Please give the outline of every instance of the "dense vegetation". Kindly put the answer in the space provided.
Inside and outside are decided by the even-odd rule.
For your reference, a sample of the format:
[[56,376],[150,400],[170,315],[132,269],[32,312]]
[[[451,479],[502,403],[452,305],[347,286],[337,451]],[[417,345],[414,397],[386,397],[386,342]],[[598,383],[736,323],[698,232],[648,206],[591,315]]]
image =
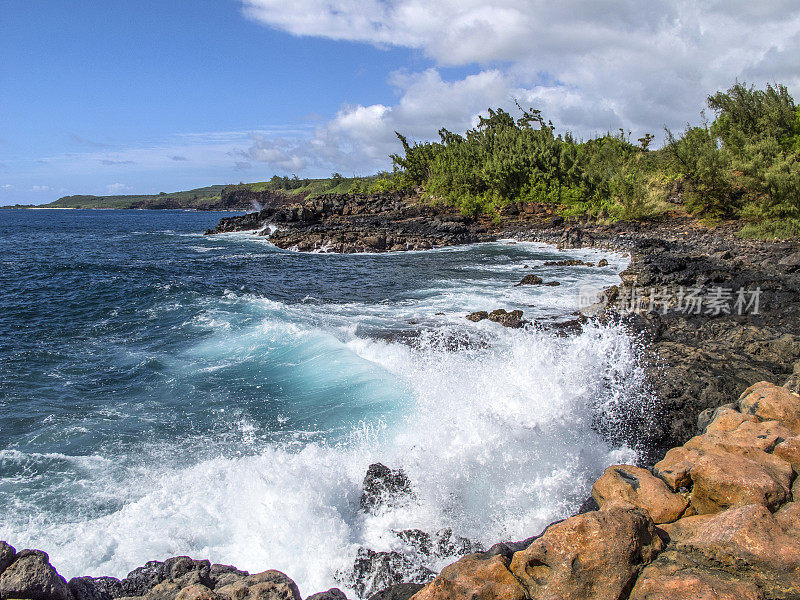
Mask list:
[[665,212],[669,195],[685,197],[686,209],[706,220],[741,218],[751,223],[744,232],[754,234],[797,235],[800,231],[800,111],[784,85],[768,85],[763,91],[738,83],[725,92],[719,92],[707,99],[715,119],[698,127],[689,127],[677,137],[667,130],[667,143],[658,150],[649,149],[654,136],[648,134],[633,143],[623,130],[585,141],[576,140],[569,132],[562,134],[536,110],[519,108],[521,115],[518,119],[501,109],[490,109],[474,128],[461,135],[441,129],[438,142],[411,143],[398,132],[404,153],[391,156],[396,170],[379,178],[370,186],[375,189],[398,187],[421,186],[430,198],[460,207],[463,213],[496,215],[505,203],[524,201],[555,203],[566,215],[585,214],[611,219],[632,219],[653,217]]
[[743,235],[800,236],[800,110],[784,85],[769,85],[760,90],[737,82],[731,89],[711,95],[706,102],[714,117],[675,135],[667,130],[664,146],[652,149],[652,133],[633,141],[623,130],[584,141],[567,132],[561,133],[536,110],[519,108],[518,118],[501,109],[490,109],[474,128],[462,135],[442,129],[436,142],[412,142],[397,132],[403,153],[391,155],[395,170],[368,177],[345,177],[335,172],[330,178],[312,179],[274,175],[270,180],[233,186],[215,186],[182,192],[144,196],[68,196],[45,206],[96,208],[166,207],[217,208],[224,191],[242,187],[255,191],[271,190],[302,198],[331,193],[370,193],[419,187],[428,199],[457,206],[464,214],[497,217],[504,205],[515,202],[539,202],[555,204],[567,217],[581,214],[609,220],[656,218],[680,201],[689,212],[707,221],[743,219]]

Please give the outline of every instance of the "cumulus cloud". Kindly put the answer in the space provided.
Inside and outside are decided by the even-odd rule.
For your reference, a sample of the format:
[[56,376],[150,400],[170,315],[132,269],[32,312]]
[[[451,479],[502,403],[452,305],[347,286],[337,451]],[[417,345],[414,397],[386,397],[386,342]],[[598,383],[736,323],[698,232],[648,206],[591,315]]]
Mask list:
[[106,186],[106,188],[109,194],[119,194],[127,191],[131,191],[133,189],[132,186],[121,183],[113,183]]
[[[635,133],[660,132],[664,125],[676,128],[697,119],[707,94],[730,86],[737,78],[760,85],[775,81],[785,82],[795,94],[800,90],[800,71],[796,66],[800,50],[800,4],[792,0],[758,3],[747,0],[612,0],[600,3],[593,0],[371,0],[297,0],[289,5],[278,0],[242,0],[244,14],[255,21],[297,35],[419,49],[436,65],[423,73],[391,75],[401,97],[395,105],[345,106],[330,123],[319,128],[314,143],[330,159],[342,159],[341,153],[356,150],[369,159],[384,151],[395,127],[420,137],[433,137],[440,125],[457,127],[473,120],[477,111],[492,105],[510,107],[512,97],[540,108],[556,125],[585,136],[622,127]],[[475,71],[458,81],[443,82],[440,68],[455,65]]]
[[52,189],[50,186],[44,185],[34,185],[30,188],[32,192],[42,192],[49,191]]

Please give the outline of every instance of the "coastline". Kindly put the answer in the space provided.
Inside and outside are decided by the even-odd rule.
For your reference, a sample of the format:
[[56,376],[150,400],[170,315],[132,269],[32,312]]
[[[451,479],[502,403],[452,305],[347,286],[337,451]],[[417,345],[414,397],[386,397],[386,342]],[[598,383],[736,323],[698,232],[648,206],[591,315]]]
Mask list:
[[[715,409],[735,399],[742,387],[763,379],[778,380],[792,375],[792,362],[800,358],[797,340],[797,269],[791,264],[784,265],[768,243],[739,242],[719,233],[705,231],[683,232],[657,226],[556,225],[551,214],[507,220],[498,227],[459,221],[450,212],[438,219],[445,227],[423,233],[414,223],[401,226],[400,235],[409,235],[411,250],[425,249],[421,240],[438,238],[448,245],[508,236],[555,244],[562,248],[596,247],[631,252],[632,260],[618,289],[608,289],[594,316],[599,319],[621,318],[647,341],[650,379],[660,395],[666,426],[647,442],[652,451],[645,461],[649,466],[662,458],[665,449],[679,446],[697,432],[697,422],[714,423],[724,415]],[[135,571],[137,586],[123,591],[143,591],[129,596],[156,599],[224,598],[229,597],[300,598],[299,591],[287,576],[271,570],[254,576],[227,566],[179,557],[160,563],[150,563]],[[755,319],[736,320],[739,315],[661,315],[658,310],[629,313],[624,306],[625,289],[647,292],[652,288],[686,286],[700,282],[725,285],[764,285],[764,314]],[[471,597],[469,591],[497,579],[483,576],[488,568],[504,577],[518,554],[528,552],[535,539],[513,544],[503,544],[464,562],[442,576],[417,597]],[[13,561],[0,571],[23,559],[49,580],[51,588],[44,596],[67,600],[122,598],[109,578],[79,578],[62,587],[45,554],[14,552],[0,546],[0,556]],[[655,542],[656,529],[640,514],[645,508],[617,507],[613,501],[604,511],[587,511],[606,526],[625,521],[639,538],[651,537],[647,545],[652,559],[669,551],[668,541]],[[402,588],[391,587],[377,598],[407,598],[422,588],[414,583]],[[635,423],[629,433],[632,439],[641,439],[650,434]],[[390,563],[391,556],[365,557],[370,564]],[[788,257],[799,251],[795,243],[778,249]],[[520,598],[534,597],[525,586],[513,592]],[[341,599],[333,590],[314,600]],[[388,224],[379,220],[361,225],[380,229]],[[467,578],[453,588],[452,572]],[[453,234],[448,223],[459,223],[465,230]],[[626,570],[638,574],[648,560]],[[553,533],[558,524],[552,524],[537,539]],[[716,344],[713,353],[704,354],[704,345]],[[682,268],[667,267],[673,260],[685,263]],[[495,591],[479,597],[508,597]],[[325,230],[317,229],[308,234],[325,236]],[[768,516],[753,513],[763,523]],[[675,388],[682,388],[684,393],[675,396]],[[738,404],[735,412],[747,414]],[[743,327],[748,332],[731,335]],[[303,236],[283,239],[296,242]],[[643,472],[636,476],[650,482]],[[697,247],[689,251],[688,240]]]
[[[800,241],[777,242],[737,239],[735,225],[728,223],[711,229],[683,214],[659,221],[600,224],[587,221],[565,222],[552,205],[530,204],[510,205],[500,223],[465,217],[447,207],[421,203],[417,193],[366,196],[340,195],[323,196],[300,204],[266,205],[261,211],[224,219],[206,234],[245,230],[268,236],[267,222],[278,228],[268,239],[277,246],[301,251],[374,252],[415,250],[508,238],[549,243],[563,249],[594,248],[630,253],[631,265],[622,274],[623,284],[602,294],[602,304],[592,310],[599,319],[619,318],[644,342],[649,383],[659,399],[662,425],[655,429],[645,420],[631,423],[628,441],[647,448],[644,464],[654,464],[669,448],[682,444],[694,434],[696,415],[723,404],[757,380],[782,381],[791,375],[800,360]],[[681,310],[680,299],[696,289],[707,301],[720,290],[730,296],[728,305],[700,307],[699,313]],[[745,311],[736,311],[735,300],[739,292],[758,293],[758,306]],[[654,294],[671,302],[651,307]],[[636,311],[627,306],[634,297],[641,302]]]

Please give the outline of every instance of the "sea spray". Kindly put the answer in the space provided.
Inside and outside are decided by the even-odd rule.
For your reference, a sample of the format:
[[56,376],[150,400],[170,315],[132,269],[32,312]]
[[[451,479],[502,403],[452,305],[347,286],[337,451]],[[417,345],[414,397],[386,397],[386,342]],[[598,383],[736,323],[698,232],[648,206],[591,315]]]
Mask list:
[[[481,545],[527,537],[578,507],[593,480],[608,463],[635,460],[634,450],[607,442],[596,432],[598,414],[612,427],[621,420],[605,418],[645,401],[634,341],[617,325],[588,324],[577,334],[563,337],[545,325],[572,317],[581,284],[612,285],[628,260],[587,250],[565,253],[538,244],[490,244],[429,252],[358,256],[304,255],[278,250],[254,235],[199,237],[201,214],[93,213],[80,218],[62,213],[20,217],[42,221],[39,226],[5,232],[3,254],[14,269],[18,248],[34,248],[4,287],[22,294],[4,302],[11,333],[30,326],[49,333],[27,342],[4,334],[1,408],[4,426],[0,460],[0,533],[16,546],[45,548],[61,574],[122,576],[145,561],[186,554],[255,571],[280,568],[297,581],[303,594],[343,585],[360,550],[398,551],[417,567],[438,570],[449,558],[418,555],[397,532],[414,529],[432,533],[446,528]],[[413,500],[371,515],[360,510],[361,485],[368,466],[376,461],[405,471],[413,485]],[[465,313],[496,308],[523,308],[526,317],[546,324],[512,332],[490,322],[470,323]],[[613,268],[545,267],[545,262],[566,256],[595,261],[607,255]],[[530,268],[561,283],[561,287],[514,286]],[[63,295],[56,320],[44,308],[53,288]],[[67,219],[61,231],[48,220]]]

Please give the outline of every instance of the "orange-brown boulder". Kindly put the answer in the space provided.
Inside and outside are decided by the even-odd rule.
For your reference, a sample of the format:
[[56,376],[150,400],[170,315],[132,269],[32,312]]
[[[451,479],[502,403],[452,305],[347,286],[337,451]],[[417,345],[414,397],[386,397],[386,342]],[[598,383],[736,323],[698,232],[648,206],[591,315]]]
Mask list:
[[704,431],[708,433],[715,432],[732,431],[739,427],[743,422],[756,422],[759,420],[752,415],[745,415],[738,411],[728,406],[724,406],[716,409],[711,417],[711,421]]
[[704,434],[696,436],[687,441],[684,447],[688,449],[706,452],[713,450],[715,445],[724,444],[754,448],[770,452],[774,449],[777,444],[786,439],[796,434],[776,420],[758,422],[744,421],[733,430],[719,430],[713,429]]
[[[800,539],[789,530],[783,527],[781,520],[762,505],[752,504],[747,506],[730,509],[702,522],[670,546],[698,565],[729,573],[741,580],[756,583],[767,598],[800,598]],[[792,516],[787,514],[786,522]]]
[[779,478],[765,466],[747,457],[726,452],[704,454],[691,469],[690,474],[693,484],[691,504],[699,514],[715,513],[731,507],[755,503],[774,509],[791,499],[790,480]]
[[701,525],[717,515],[712,514],[705,514],[703,515],[696,515],[688,517],[684,517],[673,523],[660,525],[659,530],[667,535],[668,541],[674,542],[692,533]]
[[413,596],[413,600],[493,600],[497,599],[510,600],[523,600],[527,598],[526,591],[508,569],[509,558],[502,555],[472,554],[463,557],[454,563],[444,568],[434,580]]
[[668,523],[676,520],[681,517],[688,505],[688,501],[682,496],[671,491],[665,482],[651,474],[648,470],[630,465],[616,465],[607,468],[604,473],[594,484],[592,490],[592,496],[601,508],[609,502],[625,503],[647,511],[654,522],[658,524]]
[[773,451],[774,455],[779,457],[788,462],[792,467],[796,473],[800,474],[800,436],[796,436],[785,440],[776,445]]
[[702,453],[697,450],[693,450],[682,446],[670,449],[662,460],[655,464],[654,469],[654,474],[667,483],[668,486],[674,491],[678,491],[682,488],[690,488],[692,484],[690,473],[691,469],[700,457]]
[[745,390],[738,402],[741,413],[754,415],[763,420],[777,420],[797,434],[800,434],[800,397],[786,389],[767,382],[762,382]]
[[629,598],[631,600],[764,600],[764,595],[753,582],[742,581],[736,577],[726,573],[697,566],[676,551],[668,551],[663,553],[652,563],[646,567],[638,578]]
[[612,506],[608,509],[581,514],[551,526],[526,549],[515,553],[509,569],[525,588],[530,598],[601,600],[621,597],[631,586],[642,566],[648,564],[662,549],[664,543],[657,534],[653,521],[645,511]]
[[199,584],[195,584],[184,588],[175,596],[175,600],[223,600],[223,598],[207,587]]
[[299,591],[295,583],[282,572],[275,570],[269,570],[242,578],[235,582],[213,590],[219,595],[235,600],[301,600]]
[[788,534],[800,540],[800,502],[795,501],[786,504],[777,511],[774,516],[779,525]]

